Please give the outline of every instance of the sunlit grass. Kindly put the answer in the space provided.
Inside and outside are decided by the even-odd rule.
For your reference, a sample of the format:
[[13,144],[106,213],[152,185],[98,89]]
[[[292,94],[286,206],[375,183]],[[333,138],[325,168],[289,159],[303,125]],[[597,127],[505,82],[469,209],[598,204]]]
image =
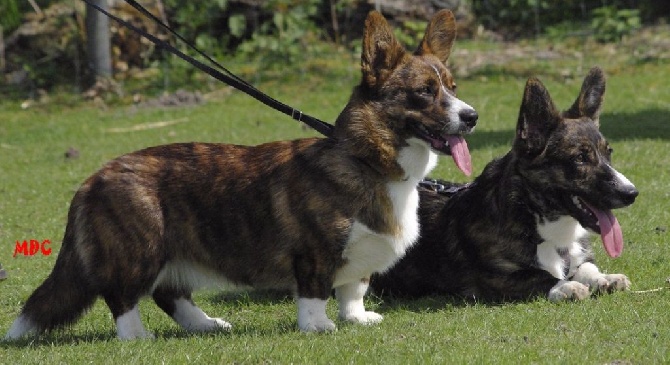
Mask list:
[[[465,304],[445,298],[430,298],[414,301],[368,298],[368,307],[386,316],[380,325],[368,327],[340,323],[337,333],[321,335],[298,333],[293,299],[273,294],[222,294],[210,291],[197,294],[195,299],[209,315],[224,317],[235,325],[231,333],[192,335],[184,333],[148,299],[140,304],[145,325],[158,336],[156,341],[116,341],[115,329],[109,312],[101,300],[73,328],[13,344],[0,344],[0,363],[255,363],[541,363],[667,363],[670,359],[670,317],[668,313],[669,290],[617,293],[577,303],[552,304],[543,299],[503,305]],[[48,275],[60,246],[69,202],[78,185],[106,161],[118,155],[153,145],[184,141],[201,141],[251,144],[316,135],[293,120],[267,108],[239,92],[223,93],[202,105],[183,108],[139,108],[128,105],[100,108],[88,103],[64,106],[54,103],[22,110],[16,101],[0,101],[0,261],[10,277],[0,283],[0,333],[7,330],[29,294]],[[667,64],[622,65],[593,57],[593,64],[601,63],[609,75],[601,127],[615,149],[613,162],[641,191],[638,201],[631,207],[615,212],[624,230],[625,253],[617,260],[608,259],[594,239],[599,266],[605,271],[627,273],[636,291],[667,287],[665,281],[670,275],[670,231],[670,124],[670,69]],[[577,95],[584,72],[562,79],[556,70],[575,66],[557,61],[518,73],[504,68],[458,80],[460,97],[480,112],[480,123],[469,141],[476,176],[489,160],[508,151],[512,139],[526,73],[533,72],[544,82],[559,107],[567,108]],[[304,112],[333,122],[358,80],[357,61],[348,53],[310,62],[305,73],[288,70],[282,75],[264,75],[259,82],[261,89]],[[54,252],[52,256],[12,257],[16,240],[51,239]],[[467,181],[445,156],[432,176],[453,180]],[[121,128],[166,121],[179,121],[163,127],[130,132],[112,132]],[[63,155],[71,146],[81,152],[78,159],[66,159]],[[327,311],[336,318],[337,307],[332,300]]]

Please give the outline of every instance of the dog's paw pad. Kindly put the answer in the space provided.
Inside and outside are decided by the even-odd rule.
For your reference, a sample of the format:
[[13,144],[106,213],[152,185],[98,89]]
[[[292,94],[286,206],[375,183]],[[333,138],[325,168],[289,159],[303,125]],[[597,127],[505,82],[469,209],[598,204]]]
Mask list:
[[363,312],[346,315],[341,317],[341,319],[347,321],[355,323],[369,325],[378,323],[383,320],[383,316],[375,312],[369,311],[363,311]]
[[569,281],[565,282],[562,282],[553,287],[549,292],[548,299],[555,302],[571,300],[581,300],[585,299],[589,297],[590,293],[589,287],[581,283],[574,281]]

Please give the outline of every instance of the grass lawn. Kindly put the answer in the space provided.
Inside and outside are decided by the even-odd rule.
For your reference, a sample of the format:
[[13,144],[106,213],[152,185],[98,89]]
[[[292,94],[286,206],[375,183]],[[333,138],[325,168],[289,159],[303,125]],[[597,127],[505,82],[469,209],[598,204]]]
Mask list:
[[[592,64],[601,64],[609,76],[601,127],[614,149],[613,164],[637,186],[641,193],[635,205],[615,212],[624,231],[625,251],[619,259],[609,259],[594,236],[598,264],[604,272],[628,274],[634,291],[602,296],[577,303],[553,304],[544,299],[500,305],[466,304],[446,298],[435,297],[414,301],[369,297],[367,307],[386,316],[381,324],[369,327],[339,323],[339,331],[329,334],[304,334],[297,331],[295,305],[291,298],[272,293],[243,293],[199,292],[194,298],[207,314],[228,319],[234,327],[231,333],[192,335],[184,332],[147,299],[139,305],[146,327],[158,336],[155,341],[117,341],[110,313],[101,300],[73,328],[14,343],[0,343],[0,364],[145,363],[371,363],[397,364],[418,363],[492,363],[645,364],[670,362],[670,290],[666,281],[670,276],[670,170],[670,68],[667,62],[636,62],[597,55],[581,58],[579,68],[573,59],[511,61],[509,67],[490,70],[458,79],[460,97],[478,110],[481,119],[475,134],[468,138],[476,176],[489,160],[506,152],[511,145],[526,74],[537,73],[560,108],[567,108],[577,95],[583,76]],[[138,108],[126,105],[102,108],[87,102],[64,107],[57,101],[23,110],[16,101],[0,101],[0,261],[10,276],[0,283],[0,334],[4,334],[20,310],[22,303],[51,270],[63,235],[69,202],[81,182],[110,158],[148,146],[181,141],[203,141],[250,144],[315,135],[287,117],[266,108],[240,92],[216,93],[203,105],[181,108]],[[352,86],[358,82],[357,60],[349,55],[337,55],[309,62],[301,76],[290,78],[291,72],[262,78],[260,88],[303,111],[332,122],[348,98]],[[52,255],[13,256],[16,240],[51,240]],[[433,176],[466,182],[448,157],[443,157]],[[129,131],[133,126],[162,122],[163,127]],[[71,146],[79,151],[78,159],[65,159],[64,154]],[[336,304],[331,299],[328,309],[331,319],[337,316]],[[556,70],[580,68],[567,78]],[[462,41],[464,50],[477,46]]]

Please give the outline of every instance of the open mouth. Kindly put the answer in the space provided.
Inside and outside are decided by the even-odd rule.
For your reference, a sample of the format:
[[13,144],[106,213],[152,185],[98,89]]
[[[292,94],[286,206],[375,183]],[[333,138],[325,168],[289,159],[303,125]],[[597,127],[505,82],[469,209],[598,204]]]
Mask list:
[[612,257],[618,257],[621,253],[623,249],[623,240],[622,231],[617,219],[610,210],[601,210],[588,203],[583,199],[576,196],[572,196],[571,202],[574,208],[573,214],[578,221],[585,227],[595,232],[600,234],[605,249],[608,255]]
[[434,150],[444,154],[451,155],[456,165],[466,176],[470,176],[472,172],[471,158],[467,144],[465,140],[461,134],[442,134],[430,131],[423,125],[419,123],[413,123],[412,125],[417,137],[429,143]]

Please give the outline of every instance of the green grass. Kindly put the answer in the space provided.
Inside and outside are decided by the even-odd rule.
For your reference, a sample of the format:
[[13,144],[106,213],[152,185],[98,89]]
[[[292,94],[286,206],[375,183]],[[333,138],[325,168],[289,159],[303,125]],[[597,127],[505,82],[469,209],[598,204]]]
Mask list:
[[[225,318],[235,325],[231,333],[192,335],[183,332],[148,299],[140,304],[145,325],[158,336],[154,341],[117,341],[112,319],[102,300],[72,328],[14,343],[0,343],[0,364],[143,363],[441,363],[513,364],[522,363],[586,364],[625,363],[670,363],[670,289],[643,293],[629,292],[607,295],[577,303],[552,304],[543,299],[501,305],[467,304],[440,297],[411,301],[369,297],[366,306],[386,316],[380,325],[368,327],[340,323],[338,331],[331,334],[302,334],[296,328],[296,308],[291,298],[271,293],[222,293],[211,291],[197,293],[195,300],[209,314]],[[0,333],[6,332],[25,299],[49,273],[60,247],[69,201],[80,183],[111,157],[148,146],[180,141],[212,141],[251,144],[316,135],[237,91],[199,106],[176,109],[138,109],[124,105],[106,109],[75,103],[64,108],[56,102],[21,111],[17,102],[0,102],[0,261],[10,276],[0,283]],[[604,271],[625,273],[632,279],[634,291],[665,287],[670,273],[669,223],[670,219],[670,87],[670,67],[662,63],[613,63],[606,56],[590,60],[603,65],[609,76],[601,128],[614,146],[614,165],[637,185],[641,193],[635,205],[615,212],[624,230],[625,253],[616,260],[607,258],[594,237],[598,264]],[[577,95],[584,73],[563,81],[556,70],[574,66],[570,60],[541,63],[516,73],[517,64],[459,80],[459,96],[480,111],[480,124],[469,140],[476,176],[490,159],[508,151],[512,139],[526,73],[537,72],[560,108],[568,107]],[[298,80],[291,80],[290,73],[264,76],[260,87],[293,106],[328,121],[334,120],[358,79],[355,60],[347,55],[312,61]],[[51,239],[54,255],[12,258],[16,240]],[[466,181],[446,156],[432,175],[446,179]],[[180,121],[166,127],[126,133],[110,132],[110,129],[164,121]],[[80,158],[66,161],[63,153],[71,146],[80,150]],[[329,301],[328,314],[335,319],[337,311],[334,301]]]

